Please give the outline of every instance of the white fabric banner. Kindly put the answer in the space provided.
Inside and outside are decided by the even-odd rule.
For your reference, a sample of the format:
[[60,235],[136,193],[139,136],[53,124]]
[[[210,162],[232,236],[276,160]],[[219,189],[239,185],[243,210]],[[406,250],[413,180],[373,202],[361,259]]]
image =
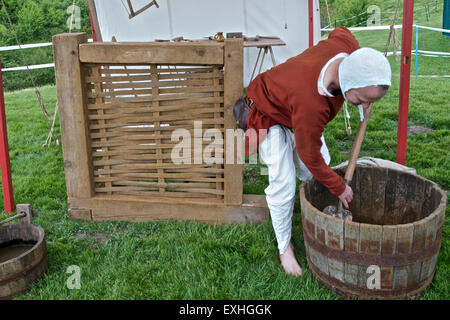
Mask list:
[[[273,50],[277,64],[284,62],[289,58],[297,55],[308,47],[308,0],[229,0],[225,1],[217,0],[156,0],[160,8],[154,5],[136,16],[130,19],[127,0],[95,0],[100,29],[103,41],[111,41],[114,35],[118,42],[135,41],[153,41],[157,39],[171,40],[176,37],[182,36],[186,39],[202,39],[222,31],[225,37],[227,32],[242,32],[246,37],[265,36],[275,36],[281,38],[287,46],[274,46]],[[255,48],[244,48],[244,87],[248,85],[257,57],[259,49]],[[314,44],[320,40],[320,16],[318,0],[314,0]],[[135,12],[149,4],[152,0],[131,0],[132,5]],[[265,56],[262,72],[272,67],[270,56]]]

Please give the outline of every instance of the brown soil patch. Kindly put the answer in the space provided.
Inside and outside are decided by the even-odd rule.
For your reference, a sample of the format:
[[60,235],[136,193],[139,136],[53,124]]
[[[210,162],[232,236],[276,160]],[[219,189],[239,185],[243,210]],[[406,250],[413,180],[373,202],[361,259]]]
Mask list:
[[251,166],[245,166],[243,170],[243,180],[244,184],[252,183],[253,182],[257,180],[261,176],[260,169],[259,167],[253,167],[255,166],[249,167]]
[[408,127],[408,132],[407,130],[408,135],[420,134],[425,133],[434,132],[435,130],[424,126],[418,125],[413,125]]
[[82,239],[87,238],[91,238],[95,239],[98,245],[104,245],[109,239],[109,237],[104,233],[95,233],[91,235],[84,233],[79,233],[74,236],[77,238]]

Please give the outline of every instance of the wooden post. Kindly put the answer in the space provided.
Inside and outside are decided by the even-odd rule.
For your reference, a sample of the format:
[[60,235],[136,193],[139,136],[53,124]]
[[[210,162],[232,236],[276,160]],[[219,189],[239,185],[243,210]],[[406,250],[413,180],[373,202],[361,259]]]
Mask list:
[[314,44],[314,21],[313,14],[314,16],[313,5],[313,0],[308,0],[308,20],[309,38],[309,47],[312,47]]
[[7,131],[5,108],[3,86],[1,66],[1,59],[0,62],[0,159],[1,179],[3,192],[4,204],[5,213],[12,213],[15,207],[14,202],[14,197],[12,184],[10,163],[9,150]]
[[405,0],[403,10],[402,48],[401,61],[400,81],[399,104],[398,134],[397,143],[397,149],[396,162],[405,165],[406,161],[407,136],[408,120],[409,95],[410,83],[411,52],[412,33],[412,29],[414,2],[413,0]]
[[[225,129],[236,129],[236,125],[233,113],[233,108],[235,103],[243,94],[243,43],[242,39],[225,39],[224,58],[224,125]],[[230,144],[235,144],[234,136],[228,137],[226,134],[225,139],[224,188],[225,204],[238,205],[242,205],[243,181],[243,164],[238,164],[239,155],[234,151],[233,164],[227,163],[227,155]]]
[[127,0],[128,5],[130,10],[130,18],[135,16],[135,14],[134,10],[132,6],[131,0]]
[[55,73],[58,103],[60,115],[61,131],[67,191],[69,201],[73,198],[89,198],[93,196],[92,165],[91,150],[89,142],[88,120],[86,107],[87,103],[86,99],[86,87],[83,83],[84,79],[84,72],[79,61],[79,45],[87,42],[87,33],[73,33],[71,34],[62,34],[53,36],[53,51],[55,63]]

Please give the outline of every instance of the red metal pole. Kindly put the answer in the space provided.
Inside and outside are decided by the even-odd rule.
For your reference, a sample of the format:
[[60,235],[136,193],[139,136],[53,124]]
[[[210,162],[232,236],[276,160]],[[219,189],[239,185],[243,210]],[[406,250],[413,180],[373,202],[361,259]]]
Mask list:
[[309,47],[312,47],[314,44],[314,28],[313,9],[313,0],[308,0],[308,17],[309,35]]
[[91,26],[92,33],[92,37],[94,42],[97,42],[97,38],[96,35],[95,30],[92,19],[92,15],[90,11],[89,11]]
[[3,192],[4,204],[5,213],[11,213],[15,208],[13,191],[11,173],[9,150],[7,131],[6,120],[4,97],[3,86],[2,74],[1,67],[1,59],[0,61],[0,161],[1,179]]
[[397,151],[396,160],[398,164],[406,165],[407,134],[408,124],[409,93],[410,87],[411,50],[412,36],[412,29],[414,9],[414,0],[403,0],[403,15],[402,38],[401,68],[400,73],[399,109],[397,144]]
[[98,18],[94,0],[89,0],[88,3],[89,7],[89,11],[93,41],[96,42],[103,42],[101,33],[98,21]]

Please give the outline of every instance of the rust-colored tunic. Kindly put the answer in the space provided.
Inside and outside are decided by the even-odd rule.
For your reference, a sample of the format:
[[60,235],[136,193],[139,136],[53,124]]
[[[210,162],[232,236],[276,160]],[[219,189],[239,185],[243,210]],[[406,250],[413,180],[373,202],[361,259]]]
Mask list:
[[[344,27],[338,27],[330,33],[328,39],[322,41],[298,55],[275,67],[257,76],[250,84],[247,90],[247,96],[253,100],[255,104],[249,115],[247,129],[254,129],[258,133],[261,128],[267,130],[273,125],[280,124],[293,130],[295,135],[297,153],[316,180],[329,189],[332,194],[339,195],[345,190],[344,180],[329,167],[325,162],[320,151],[322,144],[320,139],[326,124],[334,118],[343,105],[344,99],[342,95],[331,97],[322,96],[318,93],[317,82],[321,70],[328,60],[341,52],[351,53],[359,48],[358,42],[348,29]],[[246,151],[247,155],[254,153],[258,144],[265,138],[261,134],[255,145],[247,135]]]

